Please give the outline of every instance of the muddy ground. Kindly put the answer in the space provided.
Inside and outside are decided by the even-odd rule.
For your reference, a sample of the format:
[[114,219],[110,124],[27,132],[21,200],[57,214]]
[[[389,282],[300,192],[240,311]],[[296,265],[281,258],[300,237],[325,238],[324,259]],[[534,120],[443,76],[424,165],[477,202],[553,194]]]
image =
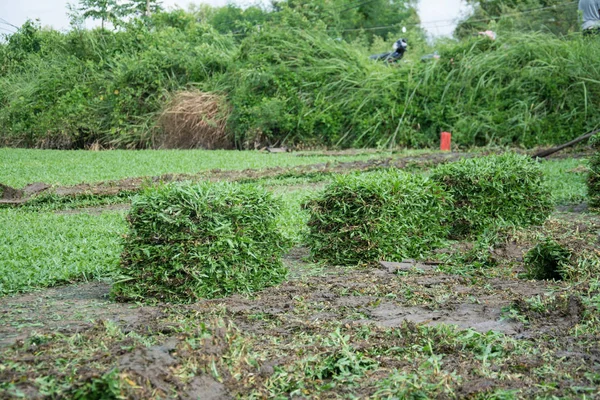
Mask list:
[[[566,398],[594,398],[600,394],[600,340],[594,299],[600,289],[585,281],[539,281],[524,279],[522,256],[531,246],[531,232],[506,239],[490,250],[495,266],[483,270],[453,271],[448,262],[407,260],[401,263],[379,263],[358,268],[334,268],[311,263],[306,248],[294,248],[284,259],[290,270],[288,281],[251,296],[239,295],[187,305],[151,305],[115,303],[109,299],[110,283],[95,282],[61,287],[0,299],[0,398],[90,398],[98,392],[113,393],[114,397],[204,399],[293,397],[300,398],[535,398],[551,396]],[[594,240],[600,231],[600,219],[584,213],[559,213],[543,228],[567,233],[566,228],[583,233],[581,244]],[[468,243],[457,243],[447,252],[468,250]]]

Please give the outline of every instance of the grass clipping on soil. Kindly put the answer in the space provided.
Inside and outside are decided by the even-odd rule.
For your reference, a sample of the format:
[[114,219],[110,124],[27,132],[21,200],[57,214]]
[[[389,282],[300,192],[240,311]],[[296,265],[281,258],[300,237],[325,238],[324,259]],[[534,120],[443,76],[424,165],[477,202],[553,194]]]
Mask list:
[[200,298],[214,298],[240,292],[248,293],[279,283],[286,278],[287,270],[280,259],[289,246],[289,242],[278,230],[276,221],[280,208],[280,201],[265,190],[256,186],[225,183],[200,183],[171,185],[150,189],[135,199],[128,217],[129,233],[126,237],[119,267],[123,276],[113,287],[113,294],[117,300],[139,300],[150,299],[172,302],[192,302]]
[[324,191],[319,197],[306,203],[305,207],[310,210],[309,229],[307,241],[313,256],[318,260],[339,265],[349,265],[372,262],[380,260],[399,261],[408,257],[421,257],[434,248],[442,244],[448,233],[448,228],[444,225],[446,212],[452,205],[451,199],[438,184],[420,176],[412,175],[396,170],[390,170],[363,174],[337,177]]
[[176,94],[171,100],[159,118],[159,125],[162,129],[162,134],[159,138],[157,144],[159,148],[182,149],[200,148],[209,149],[233,149],[233,143],[227,134],[226,125],[229,111],[224,98],[215,94],[193,91],[184,91]]
[[590,139],[590,143],[595,150],[595,152],[590,161],[590,171],[588,175],[588,185],[589,207],[592,210],[596,212],[600,212],[600,134],[594,136]]
[[486,228],[501,224],[522,226],[542,224],[552,211],[551,193],[544,181],[543,174],[538,164],[529,157],[512,153],[463,160],[439,166],[433,171],[432,179],[440,183],[454,198],[455,206],[452,215],[451,237],[462,238],[482,233]]

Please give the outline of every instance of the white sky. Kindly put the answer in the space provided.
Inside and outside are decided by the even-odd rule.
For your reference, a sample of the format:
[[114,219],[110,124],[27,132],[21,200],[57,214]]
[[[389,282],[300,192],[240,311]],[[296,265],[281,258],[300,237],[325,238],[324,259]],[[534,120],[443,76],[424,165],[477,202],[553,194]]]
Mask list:
[[[68,19],[66,13],[66,5],[69,0],[0,0],[0,33],[14,32],[14,28],[5,23],[20,26],[29,18],[34,20],[38,18],[43,26],[51,26],[56,29],[63,30],[69,27]],[[432,36],[450,35],[454,28],[456,19],[468,10],[463,0],[419,0],[419,12],[423,26]],[[216,6],[221,6],[227,4],[228,0],[164,0],[163,4],[166,8],[177,7],[187,8],[189,3],[206,3]],[[232,3],[245,4],[249,2],[237,0]],[[72,3],[77,3],[77,0],[71,0]]]

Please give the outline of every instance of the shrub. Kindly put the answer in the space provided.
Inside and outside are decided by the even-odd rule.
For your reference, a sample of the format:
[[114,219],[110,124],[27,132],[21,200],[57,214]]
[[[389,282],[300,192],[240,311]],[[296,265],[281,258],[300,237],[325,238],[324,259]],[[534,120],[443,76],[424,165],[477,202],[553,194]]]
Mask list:
[[600,135],[596,135],[589,141],[592,146],[596,150],[590,161],[590,170],[588,176],[588,186],[589,208],[600,213]]
[[523,226],[543,223],[551,212],[552,207],[551,194],[544,182],[542,171],[536,163],[528,157],[512,153],[462,160],[437,167],[432,174],[432,179],[438,182],[454,197],[455,207],[452,213],[451,237],[459,238],[482,233],[486,228],[500,223]]
[[113,293],[117,300],[142,300],[148,298],[162,301],[179,302],[190,302],[200,298],[215,298],[239,292],[252,292],[281,282],[286,276],[287,271],[282,263],[281,256],[287,250],[288,242],[277,229],[276,221],[280,208],[280,201],[263,189],[248,185],[202,183],[170,185],[148,190],[134,200],[128,218],[130,230],[125,239],[120,268],[124,278],[114,285]]
[[526,253],[524,260],[528,276],[532,279],[543,280],[561,280],[565,278],[566,267],[569,263],[571,256],[571,252],[552,239],[546,238]]
[[313,256],[322,261],[342,265],[347,265],[380,260],[399,261],[407,257],[420,257],[428,253],[431,249],[440,245],[448,233],[448,229],[444,223],[446,210],[451,208],[452,200],[438,184],[420,176],[411,175],[395,170],[339,177],[318,197],[305,205],[310,210],[309,229],[307,240]]

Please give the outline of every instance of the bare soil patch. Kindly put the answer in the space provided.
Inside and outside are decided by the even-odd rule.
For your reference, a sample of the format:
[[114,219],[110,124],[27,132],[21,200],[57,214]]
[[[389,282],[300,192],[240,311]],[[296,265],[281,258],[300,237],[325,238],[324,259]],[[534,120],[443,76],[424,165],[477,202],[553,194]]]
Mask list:
[[[516,340],[546,347],[545,356],[527,355],[487,365],[498,369],[495,375],[476,376],[482,362],[444,339],[434,339],[436,352],[445,354],[442,375],[454,371],[464,377],[462,382],[452,381],[458,397],[478,395],[495,390],[521,390],[534,382],[537,369],[549,361],[559,368],[600,369],[599,354],[570,336],[569,332],[581,322],[585,308],[576,294],[572,294],[560,305],[545,314],[529,315],[527,322],[508,318],[504,311],[534,296],[546,299],[565,288],[565,283],[498,278],[477,279],[440,272],[434,264],[409,263],[414,267],[390,271],[384,267],[323,269],[305,262],[306,249],[295,248],[286,259],[291,269],[290,280],[277,287],[269,288],[252,296],[237,296],[203,301],[190,305],[168,305],[144,306],[111,302],[108,296],[110,286],[104,282],[66,286],[0,300],[0,345],[1,359],[29,366],[26,373],[10,369],[0,370],[0,382],[19,382],[16,387],[33,398],[40,397],[39,386],[28,383],[42,374],[66,377],[67,373],[52,363],[59,352],[67,357],[74,351],[70,344],[75,340],[83,341],[75,356],[82,364],[81,387],[116,368],[122,382],[131,382],[125,390],[128,398],[223,399],[255,393],[267,396],[266,384],[280,371],[301,369],[308,353],[318,355],[314,362],[335,355],[323,342],[341,327],[348,335],[354,350],[377,358],[381,369],[370,373],[359,386],[340,386],[316,397],[333,398],[344,392],[366,397],[374,395],[376,384],[395,368],[411,370],[418,367],[408,358],[395,358],[393,348],[408,349],[427,339],[419,327],[452,325],[487,335],[491,331],[500,332]],[[507,381],[501,376],[519,371],[523,380]],[[250,349],[261,354],[257,361],[239,361],[250,357]],[[585,384],[578,375],[573,384]],[[360,339],[364,332],[369,332],[369,339]],[[596,338],[585,344],[598,343]],[[586,354],[585,360],[576,354]]]

